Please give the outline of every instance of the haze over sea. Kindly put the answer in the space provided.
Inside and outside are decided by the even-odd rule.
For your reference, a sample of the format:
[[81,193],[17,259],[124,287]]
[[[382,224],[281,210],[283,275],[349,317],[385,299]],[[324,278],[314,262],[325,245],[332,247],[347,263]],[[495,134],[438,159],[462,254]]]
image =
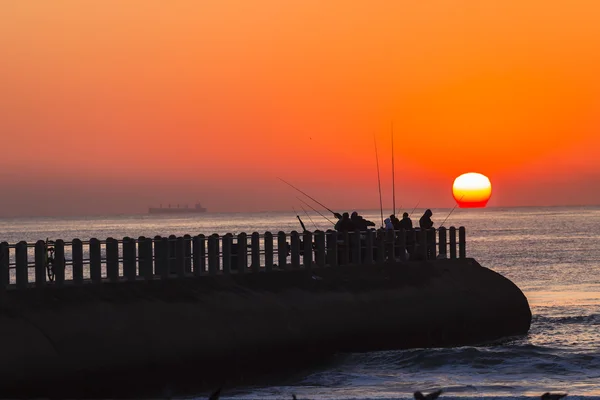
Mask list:
[[[339,355],[326,363],[287,378],[278,378],[255,387],[223,390],[222,398],[290,398],[293,392],[300,398],[331,399],[378,399],[411,398],[414,390],[427,391],[444,387],[443,398],[463,397],[510,398],[537,396],[546,391],[568,391],[571,397],[600,397],[600,207],[529,207],[523,208],[455,209],[444,226],[465,226],[467,230],[467,255],[512,280],[527,295],[533,314],[532,327],[527,337],[511,338],[501,343],[445,349],[420,349]],[[293,212],[265,212],[261,213],[212,213],[184,216],[125,215],[119,216],[22,218],[0,219],[0,241],[16,242],[21,240],[91,238],[180,234],[202,234],[302,230]],[[448,215],[450,209],[432,209],[436,228]],[[331,224],[311,211],[311,218],[320,229],[330,228]],[[379,224],[379,210],[360,212],[369,219]],[[309,230],[315,227],[306,215],[301,216]],[[411,216],[416,224],[423,209],[418,209]],[[205,392],[194,398],[206,398]]]

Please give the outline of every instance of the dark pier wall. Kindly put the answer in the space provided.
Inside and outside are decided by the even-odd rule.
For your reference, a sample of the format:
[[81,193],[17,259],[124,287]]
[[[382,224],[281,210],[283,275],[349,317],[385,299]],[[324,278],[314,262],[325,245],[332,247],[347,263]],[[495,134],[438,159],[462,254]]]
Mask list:
[[95,284],[8,291],[2,295],[0,314],[0,393],[7,395],[29,395],[92,396],[108,386],[113,397],[139,386],[165,385],[180,370],[190,371],[209,387],[219,385],[225,376],[242,371],[267,371],[279,361],[296,357],[318,359],[337,352],[476,344],[509,336],[527,333],[531,320],[529,305],[523,293],[509,280],[468,258],[462,259],[365,266],[350,266],[304,270],[194,277],[182,279]]

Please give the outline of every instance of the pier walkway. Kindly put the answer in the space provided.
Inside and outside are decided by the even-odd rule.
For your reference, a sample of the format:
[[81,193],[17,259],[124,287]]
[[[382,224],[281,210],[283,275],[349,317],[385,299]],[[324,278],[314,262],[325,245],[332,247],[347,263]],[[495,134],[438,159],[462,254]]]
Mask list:
[[126,238],[119,239],[59,240],[48,242],[40,240],[35,243],[20,242],[15,244],[0,242],[0,291],[32,288],[50,285],[78,285],[111,282],[183,278],[193,276],[240,274],[331,267],[343,265],[367,265],[389,261],[398,262],[422,260],[466,258],[466,240],[465,228],[442,227],[438,229],[402,231],[371,230],[364,232],[308,231],[303,233],[293,232],[239,234],[183,236]]

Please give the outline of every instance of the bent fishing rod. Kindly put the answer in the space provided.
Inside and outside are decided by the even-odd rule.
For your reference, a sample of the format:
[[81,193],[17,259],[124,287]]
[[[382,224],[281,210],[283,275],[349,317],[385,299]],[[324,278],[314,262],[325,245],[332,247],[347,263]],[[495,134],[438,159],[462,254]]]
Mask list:
[[304,223],[303,222],[299,216],[297,212],[293,206],[292,207],[292,208],[303,229],[303,232],[305,232],[308,230],[305,227]]
[[300,197],[296,196],[297,199],[309,207],[314,211],[318,213],[321,216],[334,225],[336,224],[328,218],[319,211],[313,207],[308,203],[301,199]]
[[410,216],[412,215],[418,206],[420,202],[420,198],[416,205],[413,209],[409,215]]
[[396,211],[395,202],[396,198],[395,195],[395,174],[394,153],[394,139],[393,120],[391,123],[391,141],[392,163],[392,178],[393,210],[393,214],[395,215]]
[[315,230],[318,230],[318,228],[306,210],[302,205],[299,206],[302,208],[306,215],[309,219],[315,228]]
[[454,210],[458,205],[458,204],[462,199],[465,196],[463,195],[456,203],[446,218],[442,223],[440,226],[440,229],[443,226],[446,221],[450,216]]
[[373,135],[375,150],[376,159],[377,173],[378,178],[379,194],[380,203],[381,219],[381,225],[383,229],[385,227],[384,223],[383,212],[382,200],[381,187],[380,173],[378,160],[378,156],[376,140],[375,133]]
[[397,216],[400,212],[402,208],[402,204],[401,204],[398,209],[396,213],[393,215],[396,215]]
[[301,190],[295,187],[295,186],[279,177],[277,178],[288,185],[306,196],[330,212],[337,218],[341,218],[340,214],[335,212],[304,192]]

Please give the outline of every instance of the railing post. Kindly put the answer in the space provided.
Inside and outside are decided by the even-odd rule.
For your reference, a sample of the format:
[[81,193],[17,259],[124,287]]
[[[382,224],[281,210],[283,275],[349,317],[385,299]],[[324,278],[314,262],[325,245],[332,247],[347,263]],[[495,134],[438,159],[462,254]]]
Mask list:
[[466,232],[465,227],[461,226],[460,228],[459,226],[459,258],[466,258]]
[[273,262],[274,258],[273,247],[273,234],[267,230],[264,235],[264,240],[265,262],[265,271],[270,273],[273,269]]
[[260,262],[260,236],[258,232],[253,232],[251,236],[251,266],[252,272],[259,272],[261,267]]
[[244,232],[237,234],[237,245],[236,249],[237,261],[237,273],[245,273],[248,267],[247,240],[247,234]]
[[312,269],[313,256],[312,241],[312,233],[309,231],[305,231],[303,234],[303,263],[305,269]]
[[428,243],[428,259],[436,260],[437,256],[436,233],[437,229],[432,227],[433,228],[431,228],[427,230]]
[[[128,281],[135,281],[136,277],[136,245],[135,240],[129,237],[124,237],[122,242],[123,262],[123,274]],[[140,276],[142,271],[140,267]],[[142,239],[143,237],[139,238]]]
[[387,258],[389,262],[394,262],[396,261],[395,246],[395,231],[393,230],[387,230],[386,233],[386,243],[388,251],[388,256]]
[[[135,254],[137,260],[137,264],[138,276],[147,279],[148,275],[148,269],[152,270],[152,249],[150,246],[150,257],[148,257],[147,250],[147,240],[153,240],[144,236],[140,236],[137,240],[137,254]],[[152,275],[152,272],[149,273]]]
[[153,238],[140,237],[138,243],[138,255],[140,275],[144,277],[145,280],[153,280]]
[[385,262],[386,240],[386,230],[380,228],[377,232],[377,256],[376,260],[378,264],[384,263]]
[[325,238],[325,233],[322,231],[315,231],[315,240],[316,252],[315,250],[316,265],[319,267],[324,267],[326,264]]
[[117,282],[119,277],[119,256],[118,241],[113,238],[107,238],[106,243],[106,267],[108,280],[111,282]]
[[440,258],[444,258],[443,259],[447,258],[447,232],[445,227],[440,227],[438,230],[438,246]]
[[411,229],[408,233],[408,237],[410,238],[409,244],[410,242],[409,249],[409,256],[411,259],[418,258],[417,255],[417,234],[415,229]]
[[191,274],[192,272],[192,240],[191,235],[187,234],[186,233],[183,237],[184,243],[184,259],[185,269],[184,267],[185,274]]
[[277,248],[278,256],[278,269],[287,269],[287,254],[288,256],[287,240],[285,232],[279,231],[277,236],[278,240]]
[[55,244],[54,267],[55,281],[58,286],[62,286],[65,281],[65,268],[66,264],[64,248],[65,247],[64,240],[60,239],[56,239]]
[[46,282],[46,259],[47,255],[46,244],[44,240],[38,240],[35,245],[35,287],[41,287],[45,286]]
[[79,239],[72,239],[72,260],[73,280],[74,284],[79,285],[83,284],[83,242]]
[[299,233],[296,231],[292,231],[290,235],[291,253],[291,265],[293,269],[298,268],[299,268],[300,264],[300,246]]
[[326,256],[328,265],[334,267],[338,267],[338,231],[331,230],[326,233],[326,238],[327,254]]
[[161,268],[161,255],[162,250],[161,241],[161,237],[160,235],[156,235],[152,240],[153,244],[153,259],[154,257],[153,266],[153,275],[155,275],[160,276],[161,272],[160,268]]
[[374,256],[374,233],[372,230],[368,229],[365,233],[365,248],[364,263],[365,265],[369,265],[373,264]]
[[349,264],[349,252],[350,242],[349,235],[348,231],[342,231],[341,234],[342,242],[340,251],[341,253],[340,261],[340,265],[341,265],[345,266]]
[[351,244],[352,254],[352,264],[356,265],[360,265],[362,261],[361,256],[361,233],[359,229],[357,229],[351,234],[352,236]]
[[99,240],[95,238],[91,238],[89,242],[90,264],[90,276],[93,283],[99,283],[102,281],[101,256],[101,244]]
[[427,233],[428,233],[426,229],[421,229],[419,233],[419,246],[420,254],[419,252],[420,257],[424,260],[428,260],[428,237]]
[[169,275],[177,273],[177,264],[176,260],[177,254],[177,235],[169,235],[168,248],[169,259],[168,260],[168,267]]
[[21,241],[16,244],[15,254],[16,262],[16,284],[17,288],[26,288],[28,285],[28,265],[27,242]]
[[178,237],[176,240],[176,246],[175,250],[176,254],[175,261],[175,271],[178,277],[185,277],[185,241],[184,237]]
[[399,237],[399,253],[400,261],[402,262],[406,262],[407,260],[407,256],[406,258],[407,253],[406,238],[406,232],[404,228],[401,228],[398,233]]
[[143,236],[139,236],[135,241],[137,242],[136,254],[137,260],[137,276],[141,277],[146,275],[146,260],[144,260],[144,241],[147,239]]
[[6,289],[10,282],[9,266],[10,262],[9,244],[6,242],[1,242],[0,245],[0,292]]
[[195,276],[200,276],[206,272],[206,240],[204,234],[199,235],[194,237],[193,242],[193,268]]
[[231,272],[232,257],[231,251],[232,253],[232,235],[228,234],[224,234],[222,238],[222,269],[224,275],[229,275]]
[[450,257],[451,259],[455,259],[457,258],[456,239],[456,229],[453,225],[449,228],[450,236]]
[[170,243],[170,239],[167,237],[161,237],[157,243],[158,249],[160,249],[158,258],[157,259],[157,268],[159,271],[161,279],[168,279],[170,275],[170,259],[171,255],[170,252],[171,248]]
[[218,235],[214,234],[208,237],[208,271],[209,275],[217,275],[219,268],[219,248]]

